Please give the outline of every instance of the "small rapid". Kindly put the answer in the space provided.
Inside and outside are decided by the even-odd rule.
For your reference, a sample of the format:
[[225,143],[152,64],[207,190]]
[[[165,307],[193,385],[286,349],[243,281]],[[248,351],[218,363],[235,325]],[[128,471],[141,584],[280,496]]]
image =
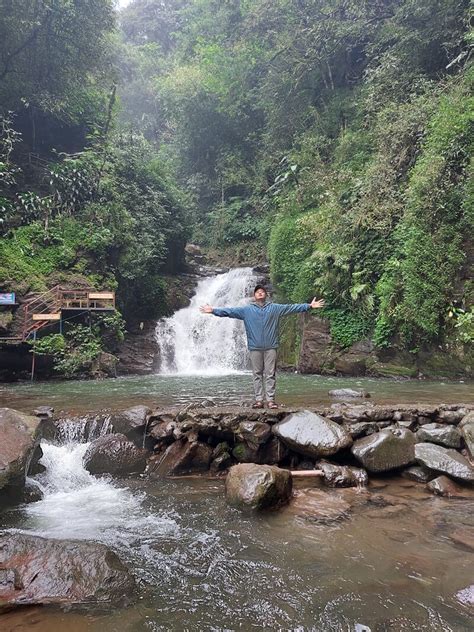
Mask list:
[[83,467],[83,457],[90,444],[70,441],[58,445],[43,441],[41,446],[44,453],[39,463],[46,469],[41,473],[29,478],[29,483],[39,488],[44,497],[37,502],[28,504],[24,509],[26,520],[23,526],[24,530],[44,537],[100,541],[115,547],[122,542],[133,543],[137,536],[152,532],[156,535],[176,530],[176,522],[166,517],[150,516],[143,507],[145,494],[120,485],[109,477],[94,477]]
[[257,279],[251,268],[237,268],[226,273],[202,279],[198,284],[189,306],[176,312],[173,316],[162,320],[157,324],[156,337],[160,350],[160,373],[179,375],[222,375],[242,372],[248,367],[248,355],[243,324],[238,320],[226,318],[219,318],[200,313],[199,309],[200,305],[209,304],[215,307],[244,305]]

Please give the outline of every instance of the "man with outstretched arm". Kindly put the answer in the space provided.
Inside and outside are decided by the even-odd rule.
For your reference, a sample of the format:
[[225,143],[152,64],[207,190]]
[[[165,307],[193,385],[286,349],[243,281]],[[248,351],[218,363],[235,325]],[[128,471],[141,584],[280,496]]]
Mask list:
[[246,331],[252,369],[255,395],[255,402],[252,408],[264,408],[264,381],[268,408],[277,408],[275,401],[275,378],[277,351],[279,340],[279,321],[282,316],[304,312],[324,306],[324,300],[314,298],[311,303],[293,304],[280,304],[272,303],[267,297],[267,291],[263,285],[259,284],[254,288],[254,300],[248,305],[237,307],[214,308],[206,304],[199,309],[203,313],[223,317],[235,318],[244,321]]

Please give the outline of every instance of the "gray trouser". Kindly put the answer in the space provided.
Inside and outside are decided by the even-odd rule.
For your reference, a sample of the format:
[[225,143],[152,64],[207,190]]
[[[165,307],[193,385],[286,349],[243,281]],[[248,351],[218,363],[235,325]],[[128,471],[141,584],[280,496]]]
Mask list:
[[253,374],[253,381],[256,401],[263,401],[264,395],[263,383],[265,378],[265,388],[267,401],[274,401],[275,395],[275,375],[276,367],[277,349],[268,349],[266,350],[250,350],[250,357]]

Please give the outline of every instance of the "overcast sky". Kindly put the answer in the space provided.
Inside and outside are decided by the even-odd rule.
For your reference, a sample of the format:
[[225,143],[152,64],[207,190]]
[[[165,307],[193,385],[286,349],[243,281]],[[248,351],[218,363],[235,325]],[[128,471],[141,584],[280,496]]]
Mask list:
[[133,0],[116,0],[118,7],[121,8],[125,7]]

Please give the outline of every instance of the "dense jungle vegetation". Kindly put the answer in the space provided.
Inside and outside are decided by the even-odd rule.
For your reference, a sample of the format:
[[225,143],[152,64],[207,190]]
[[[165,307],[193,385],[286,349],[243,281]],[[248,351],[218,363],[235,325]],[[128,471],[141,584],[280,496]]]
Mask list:
[[473,127],[472,15],[469,0],[134,0],[119,12],[111,0],[0,0],[0,208],[1,212],[0,277],[3,287],[21,293],[80,278],[96,286],[117,287],[122,312],[150,319],[165,312],[163,275],[181,269],[184,243],[189,239],[209,248],[231,249],[242,244],[268,253],[273,282],[282,300],[298,301],[324,294],[333,337],[343,348],[369,336],[379,348],[394,347],[415,353],[430,345],[444,345],[446,352],[462,355],[474,340],[473,228],[474,224],[472,167]]

